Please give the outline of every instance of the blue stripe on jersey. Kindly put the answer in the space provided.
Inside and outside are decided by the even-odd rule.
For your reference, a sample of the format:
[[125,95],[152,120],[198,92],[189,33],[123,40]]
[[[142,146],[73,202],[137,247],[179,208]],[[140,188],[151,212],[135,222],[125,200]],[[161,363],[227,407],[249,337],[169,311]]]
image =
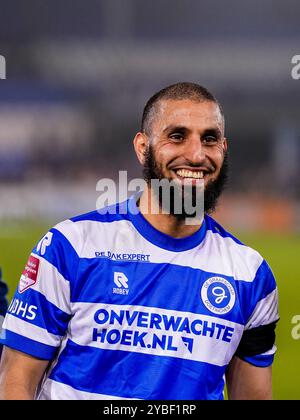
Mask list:
[[50,346],[36,341],[25,337],[16,333],[3,329],[2,336],[6,338],[0,339],[0,343],[6,346],[38,358],[40,359],[51,360],[55,355],[57,351],[57,347]]
[[[39,292],[29,288],[26,292],[21,294],[17,290],[13,300],[9,308],[8,313],[31,324],[38,326],[48,331],[49,333],[60,336],[64,336],[70,320],[71,316],[58,308],[47,300],[45,296]],[[32,310],[36,313],[35,319],[29,319],[33,317],[28,313],[28,309],[31,305],[37,308]],[[19,302],[15,301],[16,298]]]
[[[203,284],[207,279],[217,274],[192,268],[166,263],[159,264],[155,263],[144,263],[121,261],[114,261],[104,258],[99,259],[81,259],[77,282],[71,290],[71,302],[109,303],[120,305],[135,305],[151,307],[157,307],[172,310],[196,313],[219,317],[242,324],[243,319],[237,299],[232,311],[223,315],[215,315],[206,308],[201,298],[201,289]],[[124,273],[128,279],[129,293],[124,295],[113,294],[114,282],[114,275],[115,271]],[[227,279],[236,290],[236,286],[233,279],[222,274],[222,278]]]
[[[71,282],[75,281],[78,267],[80,259],[78,255],[75,250],[70,243],[62,233],[54,228],[50,230],[53,234],[51,246],[46,247],[45,253],[42,256],[42,258],[46,259],[49,263],[53,265],[65,279]],[[37,251],[37,247],[33,248],[33,253],[41,257],[41,253]]]
[[[82,347],[69,340],[50,376],[54,380],[71,386],[82,391],[129,398],[148,399],[223,399],[223,377],[226,367],[220,367],[209,364],[168,357],[125,352],[116,350],[104,350],[91,347]],[[204,379],[199,387],[200,374]],[[123,381],[120,377],[120,372],[124,372]],[[89,372],[94,372],[93,376]]]
[[271,366],[274,360],[274,354],[272,355],[258,355],[250,357],[244,357],[243,360],[255,366],[260,367],[266,367]]
[[272,272],[265,260],[264,260],[257,271],[254,281],[250,283],[242,280],[236,281],[236,286],[238,290],[238,293],[241,304],[240,305],[243,310],[244,322],[245,325],[253,312],[258,302],[263,299],[273,291],[275,290],[276,286],[276,282]]

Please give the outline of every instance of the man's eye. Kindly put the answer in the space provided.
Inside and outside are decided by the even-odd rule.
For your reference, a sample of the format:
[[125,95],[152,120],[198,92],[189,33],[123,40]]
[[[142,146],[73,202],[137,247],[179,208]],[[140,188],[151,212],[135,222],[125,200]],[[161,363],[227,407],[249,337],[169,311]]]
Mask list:
[[215,143],[219,140],[214,136],[208,135],[210,136],[205,136],[203,140],[205,144],[206,143],[208,144]]
[[176,140],[178,141],[183,140],[183,134],[179,133],[172,133],[170,136],[171,139]]

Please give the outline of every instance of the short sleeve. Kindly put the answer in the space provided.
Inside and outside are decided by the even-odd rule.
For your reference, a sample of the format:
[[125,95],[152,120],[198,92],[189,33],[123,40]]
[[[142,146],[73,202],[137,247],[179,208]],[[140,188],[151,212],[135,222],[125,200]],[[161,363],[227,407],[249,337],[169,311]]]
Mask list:
[[39,358],[47,360],[53,359],[66,333],[71,316],[70,291],[72,282],[77,272],[79,258],[72,245],[59,229],[53,228],[41,239],[30,255],[21,277],[13,299],[9,306],[3,325],[0,343],[4,345]]
[[278,291],[273,273],[266,261],[263,261],[256,274],[255,278],[248,291],[247,316],[244,331],[235,355],[255,366],[262,367],[266,367],[272,364],[276,350],[275,341],[275,331],[276,325],[279,319],[278,308]]

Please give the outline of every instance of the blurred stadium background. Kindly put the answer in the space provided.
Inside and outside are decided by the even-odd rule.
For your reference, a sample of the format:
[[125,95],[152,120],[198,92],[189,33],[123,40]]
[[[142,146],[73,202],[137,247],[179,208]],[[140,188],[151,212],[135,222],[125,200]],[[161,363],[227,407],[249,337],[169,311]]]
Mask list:
[[223,105],[226,118],[226,133],[230,143],[231,167],[230,183],[215,217],[248,244],[259,250],[271,265],[279,283],[281,320],[278,329],[278,352],[274,368],[274,398],[279,399],[300,399],[300,340],[292,340],[292,316],[300,313],[300,272],[299,267],[300,245],[300,121],[299,116],[300,82],[291,78],[291,58],[300,52],[299,14],[300,4],[297,0],[228,1],[164,0],[52,0],[47,2],[35,0],[0,0],[0,52],[7,60],[7,80],[0,80],[0,266],[9,285],[11,297],[31,248],[48,228],[62,219],[93,209],[97,199],[96,182],[103,177],[118,178],[118,170],[128,170],[131,178],[141,174],[130,142],[138,129],[143,105],[150,95],[164,86],[179,81],[195,81],[211,89]]

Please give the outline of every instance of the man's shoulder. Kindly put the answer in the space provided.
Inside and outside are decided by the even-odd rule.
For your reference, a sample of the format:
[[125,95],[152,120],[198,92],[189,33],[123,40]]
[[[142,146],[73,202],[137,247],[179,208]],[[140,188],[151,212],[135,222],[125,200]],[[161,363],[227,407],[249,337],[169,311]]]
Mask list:
[[208,215],[205,216],[207,228],[211,233],[216,234],[221,238],[228,239],[230,239],[237,244],[243,246],[247,246],[242,242],[235,236],[227,230],[219,223],[212,217]]
[[252,273],[251,278],[264,261],[263,256],[255,249],[239,240],[239,239],[228,231],[220,224],[214,219],[210,216],[206,216],[206,221],[208,233],[212,241],[216,243],[217,248],[224,254],[230,256],[234,262],[236,266],[241,265],[248,267],[249,273]]
[[[209,249],[218,254],[218,259],[227,270],[230,266],[230,270],[235,280],[239,286],[239,290],[243,290],[246,297],[250,291],[254,303],[271,293],[276,293],[276,280],[272,271],[269,265],[262,255],[258,251],[243,243],[234,236],[228,232],[218,223],[210,217],[206,217],[206,221],[210,243]],[[216,259],[216,254],[213,258]]]
[[80,248],[80,244],[85,241],[88,236],[91,235],[103,226],[110,226],[112,222],[118,222],[127,219],[125,214],[120,210],[120,206],[124,203],[116,203],[116,204],[75,216],[60,222],[50,229],[50,234],[56,235],[63,243],[66,238],[72,245],[76,249]]

